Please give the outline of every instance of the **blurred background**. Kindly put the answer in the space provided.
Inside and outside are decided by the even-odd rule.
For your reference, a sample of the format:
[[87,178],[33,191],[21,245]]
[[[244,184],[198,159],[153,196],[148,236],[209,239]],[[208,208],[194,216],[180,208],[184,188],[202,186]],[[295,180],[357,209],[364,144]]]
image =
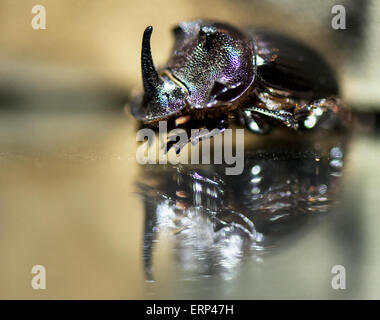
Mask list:
[[[253,0],[221,1],[182,0],[178,1],[133,1],[112,0],[106,4],[102,1],[78,1],[42,0],[38,2],[1,0],[0,65],[0,94],[2,106],[12,104],[12,108],[64,109],[94,109],[103,107],[116,99],[116,92],[122,98],[134,87],[140,88],[140,54],[142,33],[147,24],[155,27],[152,42],[154,59],[158,65],[165,63],[170,52],[173,39],[170,30],[176,23],[197,18],[206,18],[229,22],[241,26],[260,26],[282,31],[302,40],[320,52],[336,69],[341,79],[341,85],[346,101],[357,104],[377,104],[379,98],[378,59],[379,46],[378,40],[380,8],[377,1],[315,1],[306,4],[302,1],[257,1]],[[46,8],[46,30],[35,30],[31,27],[32,7],[38,3]],[[346,30],[335,30],[331,27],[332,7],[336,4],[344,5],[346,12]],[[71,103],[50,104],[48,100],[52,94],[66,100]],[[86,99],[95,99],[88,105],[82,103],[84,93],[89,93]],[[43,94],[44,98],[35,96]],[[39,101],[32,103],[33,98]]]
[[[380,153],[378,141],[360,136],[353,141],[350,150],[346,195],[360,192],[361,205],[356,213],[362,215],[360,240],[367,241],[360,247],[368,250],[359,258],[364,260],[360,270],[366,276],[359,290],[336,294],[319,283],[330,278],[328,266],[351,249],[340,243],[334,246],[325,237],[326,228],[316,231],[292,250],[276,256],[269,264],[270,273],[263,277],[257,270],[251,277],[268,280],[274,274],[287,274],[274,280],[274,285],[267,287],[262,281],[251,287],[249,268],[233,284],[221,282],[222,290],[215,296],[214,278],[208,281],[209,290],[183,280],[167,256],[168,244],[157,259],[161,265],[157,283],[151,284],[145,281],[141,252],[144,214],[142,200],[135,194],[139,170],[135,160],[135,121],[122,112],[133,90],[141,88],[140,61],[141,39],[144,28],[153,24],[152,51],[156,65],[164,64],[170,52],[173,40],[170,30],[176,23],[197,18],[215,19],[241,26],[256,26],[279,30],[301,40],[322,54],[337,71],[344,101],[355,109],[379,110],[380,93],[379,64],[380,1],[345,1],[259,0],[153,0],[149,1],[121,0],[104,1],[92,0],[0,0],[0,255],[0,298],[72,298],[192,298],[196,297],[249,298],[332,298],[353,297],[380,298],[379,256],[376,250],[378,241],[376,223],[379,173],[376,166]],[[36,291],[31,288],[31,269],[36,263],[47,267],[47,290]],[[346,30],[334,30],[331,26],[332,8],[337,3],[346,8]],[[33,5],[46,7],[46,30],[34,30],[31,25]],[[300,279],[297,269],[305,257],[311,261]],[[320,269],[327,270],[325,274],[316,275]],[[310,260],[312,251],[319,256]],[[289,260],[300,262],[296,267]],[[275,269],[284,264],[284,270]]]

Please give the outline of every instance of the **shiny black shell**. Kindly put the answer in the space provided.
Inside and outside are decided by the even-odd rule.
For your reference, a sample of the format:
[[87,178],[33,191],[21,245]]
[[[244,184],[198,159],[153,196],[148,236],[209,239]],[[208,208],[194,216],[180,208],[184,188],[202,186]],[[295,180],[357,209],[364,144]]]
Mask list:
[[338,84],[334,73],[331,68],[321,56],[304,44],[286,36],[275,32],[248,30],[257,45],[257,74],[260,80],[266,87],[286,91],[293,96],[301,98],[315,99],[324,98],[331,96],[337,96],[339,93]]

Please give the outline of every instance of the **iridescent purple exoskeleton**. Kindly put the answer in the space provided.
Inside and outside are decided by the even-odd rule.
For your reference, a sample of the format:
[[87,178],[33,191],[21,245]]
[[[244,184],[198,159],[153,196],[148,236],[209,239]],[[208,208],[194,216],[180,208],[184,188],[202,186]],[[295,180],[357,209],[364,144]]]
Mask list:
[[299,132],[319,128],[345,128],[350,120],[350,113],[341,106],[336,78],[330,67],[318,54],[298,41],[277,33],[250,29],[240,29],[224,23],[201,20],[181,23],[173,29],[175,40],[173,51],[167,63],[163,68],[156,70],[152,59],[150,42],[153,27],[147,27],[143,36],[141,60],[144,93],[132,102],[131,111],[135,118],[141,121],[144,126],[155,127],[160,120],[167,120],[170,125],[188,130],[205,128],[210,129],[217,128],[221,130],[227,128],[233,119],[256,134],[265,134],[275,127],[282,127]]

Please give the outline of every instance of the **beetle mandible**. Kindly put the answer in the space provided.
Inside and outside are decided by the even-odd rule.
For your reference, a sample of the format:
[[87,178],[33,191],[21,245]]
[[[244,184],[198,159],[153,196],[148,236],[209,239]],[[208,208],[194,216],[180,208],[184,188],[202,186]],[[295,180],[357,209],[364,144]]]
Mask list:
[[[246,29],[242,30],[225,23],[203,20],[179,23],[173,30],[175,41],[173,51],[165,67],[156,71],[151,54],[150,40],[153,28],[150,26],[145,29],[142,42],[141,63],[144,93],[133,100],[131,106],[132,115],[146,126],[155,128],[159,121],[166,120],[173,127],[180,127],[188,131],[192,128],[218,129],[225,130],[233,119],[256,134],[265,134],[275,127],[285,127],[294,131],[303,132],[317,127],[332,128],[346,128],[350,120],[350,112],[341,106],[337,81],[334,73],[328,64],[315,52],[300,42],[275,32]],[[177,153],[184,146],[177,146]],[[176,143],[168,145],[168,149]]]

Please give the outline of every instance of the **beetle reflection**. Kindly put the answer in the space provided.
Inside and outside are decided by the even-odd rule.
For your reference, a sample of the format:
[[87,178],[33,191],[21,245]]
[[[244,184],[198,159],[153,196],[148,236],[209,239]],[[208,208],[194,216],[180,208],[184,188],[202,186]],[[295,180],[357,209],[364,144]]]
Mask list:
[[232,276],[238,266],[245,257],[255,257],[261,259],[260,255],[273,252],[282,246],[291,236],[325,215],[334,205],[343,168],[346,139],[337,136],[324,139],[311,141],[290,141],[265,142],[265,148],[255,145],[245,151],[244,170],[241,175],[233,176],[225,175],[225,165],[182,165],[174,166],[164,165],[143,166],[142,175],[139,186],[145,207],[144,253],[144,263],[147,279],[152,279],[152,255],[155,249],[155,245],[161,235],[169,236],[174,245],[174,254],[181,267],[190,272],[200,275],[222,274]]

